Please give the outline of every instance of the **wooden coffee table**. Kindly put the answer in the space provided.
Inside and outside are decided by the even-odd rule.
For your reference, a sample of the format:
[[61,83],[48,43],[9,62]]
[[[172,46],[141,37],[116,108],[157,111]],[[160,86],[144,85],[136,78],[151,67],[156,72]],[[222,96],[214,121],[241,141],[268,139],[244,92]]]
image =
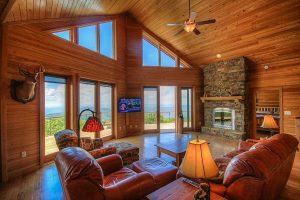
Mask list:
[[[190,200],[194,199],[194,193],[199,189],[185,182],[183,182],[182,178],[180,178],[159,189],[148,195],[147,195],[146,199],[151,200]],[[225,200],[227,199],[213,192],[211,192],[210,197],[211,200]]]
[[179,167],[184,156],[186,151],[187,146],[189,142],[190,141],[186,141],[178,140],[177,141],[170,143],[159,143],[155,145],[157,148],[157,156],[160,157],[162,152],[163,153],[164,153],[175,158],[176,160],[175,166]]

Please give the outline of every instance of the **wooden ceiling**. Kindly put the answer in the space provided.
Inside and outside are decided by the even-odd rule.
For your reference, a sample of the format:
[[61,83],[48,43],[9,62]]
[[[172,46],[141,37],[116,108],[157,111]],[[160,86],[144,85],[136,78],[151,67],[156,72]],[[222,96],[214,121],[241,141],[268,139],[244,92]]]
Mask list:
[[40,20],[42,19],[76,17],[81,16],[115,14],[128,12],[133,16],[142,24],[161,38],[171,44],[177,49],[187,56],[194,65],[199,66],[220,60],[216,58],[216,54],[221,54],[223,59],[227,59],[240,56],[246,56],[259,65],[269,65],[284,66],[293,64],[299,66],[300,64],[300,0],[215,0],[191,0],[191,10],[198,13],[197,20],[204,20],[214,18],[217,20],[216,24],[200,26],[199,29],[202,33],[198,36],[185,32],[177,36],[174,36],[176,32],[180,30],[180,27],[166,27],[166,23],[182,22],[187,18],[188,12],[188,0],[80,0],[16,0],[5,19],[6,22],[15,21]]

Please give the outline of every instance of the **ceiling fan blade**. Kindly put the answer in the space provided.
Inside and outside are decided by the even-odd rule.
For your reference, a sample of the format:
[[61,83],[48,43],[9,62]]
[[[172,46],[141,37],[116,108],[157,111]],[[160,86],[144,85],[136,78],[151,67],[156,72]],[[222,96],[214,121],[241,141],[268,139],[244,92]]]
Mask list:
[[192,21],[193,22],[197,16],[197,12],[191,12],[190,15],[189,21]]
[[200,33],[200,31],[196,28],[192,31],[197,35],[201,34]]
[[177,32],[174,36],[177,36],[183,32],[184,32],[184,29],[181,29],[181,30]]
[[165,25],[170,26],[179,26],[184,24],[180,23],[182,24],[179,23],[170,23]]
[[209,20],[196,22],[198,26],[199,25],[202,25],[214,23],[217,21],[215,19],[211,19]]

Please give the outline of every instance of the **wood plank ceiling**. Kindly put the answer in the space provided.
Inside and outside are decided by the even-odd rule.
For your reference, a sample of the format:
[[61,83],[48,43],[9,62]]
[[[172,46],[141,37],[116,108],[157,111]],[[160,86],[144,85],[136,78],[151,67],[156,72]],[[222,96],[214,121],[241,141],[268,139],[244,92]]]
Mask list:
[[128,12],[147,28],[182,52],[194,65],[198,66],[217,61],[216,54],[221,54],[223,59],[227,59],[239,56],[246,56],[259,65],[269,65],[284,66],[293,64],[299,66],[300,64],[300,42],[299,38],[300,34],[300,0],[227,0],[191,0],[191,10],[198,13],[197,20],[203,20],[214,18],[217,20],[216,24],[200,26],[201,35],[195,36],[194,34],[185,32],[177,36],[173,35],[182,28],[178,27],[168,27],[164,24],[176,22],[182,22],[187,18],[188,12],[188,0],[182,0],[81,0],[76,1],[68,0],[16,0],[11,10],[4,21],[20,21],[84,16],[93,15],[115,14]]

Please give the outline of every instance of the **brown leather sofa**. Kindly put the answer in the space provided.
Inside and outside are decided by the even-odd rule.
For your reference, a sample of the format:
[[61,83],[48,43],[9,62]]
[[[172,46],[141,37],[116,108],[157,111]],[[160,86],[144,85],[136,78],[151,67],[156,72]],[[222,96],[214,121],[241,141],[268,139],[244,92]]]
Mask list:
[[59,152],[56,157],[55,161],[59,174],[65,195],[67,199],[76,200],[88,199],[91,200],[129,200],[140,199],[153,191],[155,187],[154,179],[150,173],[146,172],[137,173],[130,169],[124,167],[120,155],[115,154],[100,158],[95,159],[86,151],[77,147],[68,147]]
[[293,164],[298,143],[296,138],[287,134],[277,134],[266,140],[261,140],[257,142],[252,140],[240,143],[238,150],[228,153],[222,158],[215,160],[220,170],[224,170],[223,184],[219,184],[211,183],[211,189],[212,191],[231,200],[273,200],[278,199],[280,193],[285,186],[289,177]]

